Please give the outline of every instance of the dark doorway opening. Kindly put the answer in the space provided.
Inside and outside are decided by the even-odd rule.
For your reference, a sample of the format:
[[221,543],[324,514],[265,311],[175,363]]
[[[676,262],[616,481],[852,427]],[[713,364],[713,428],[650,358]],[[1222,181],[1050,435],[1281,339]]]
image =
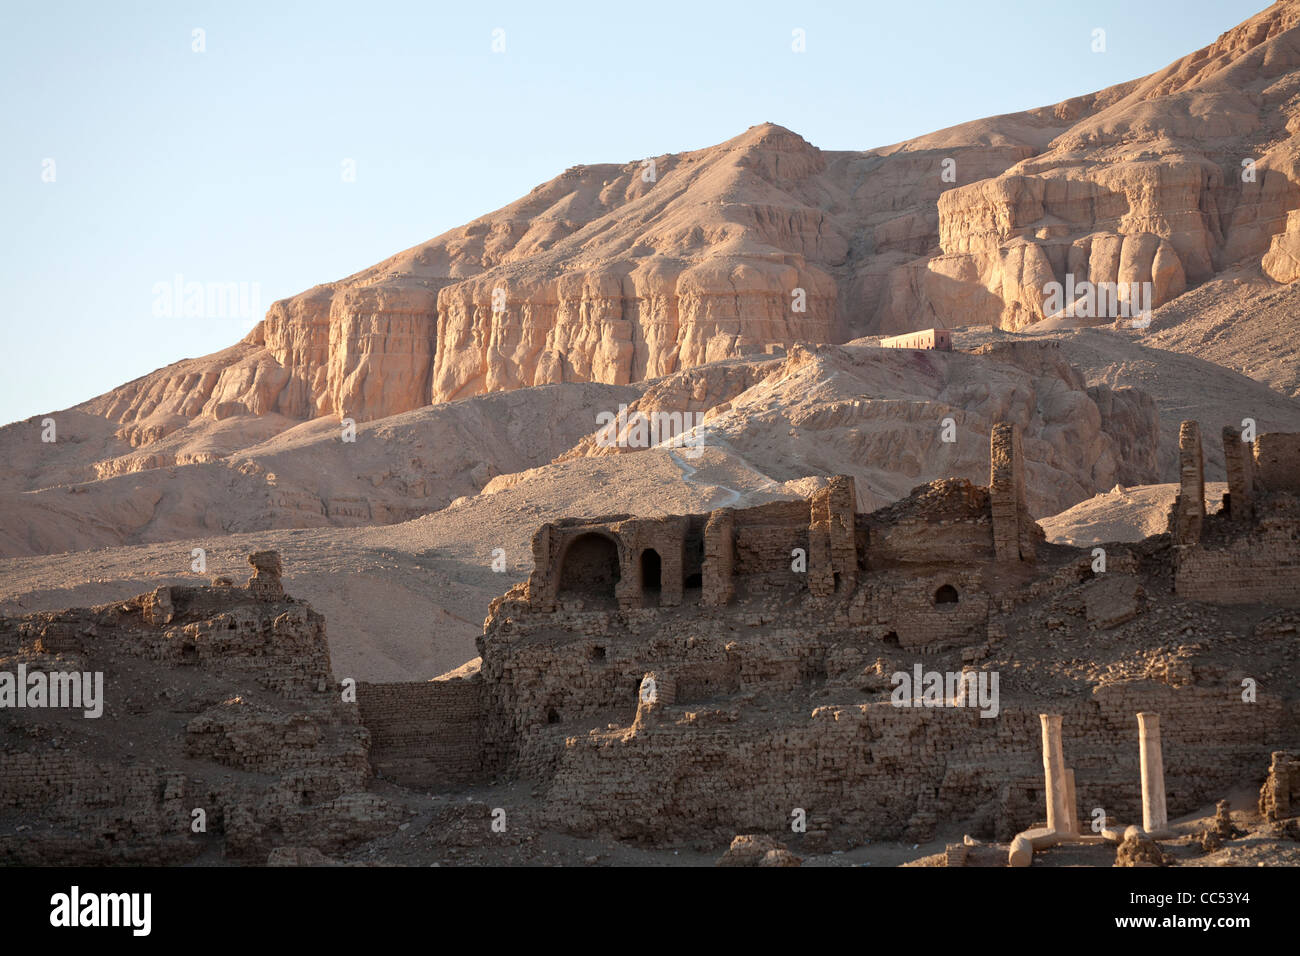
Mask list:
[[644,600],[647,605],[658,605],[661,591],[662,564],[660,556],[655,549],[646,549],[641,556],[641,583]]
[[617,545],[612,539],[600,533],[588,533],[578,537],[570,543],[562,560],[559,583],[559,595],[576,595],[589,599],[612,603],[615,599],[615,587],[620,575]]

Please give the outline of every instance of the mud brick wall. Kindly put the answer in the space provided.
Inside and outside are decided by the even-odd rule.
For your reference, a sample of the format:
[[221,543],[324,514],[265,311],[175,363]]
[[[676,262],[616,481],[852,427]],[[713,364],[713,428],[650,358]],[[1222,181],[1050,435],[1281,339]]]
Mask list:
[[869,546],[860,560],[871,571],[907,565],[991,563],[995,558],[989,491],[964,479],[945,479],[923,487],[918,498],[906,499],[871,514],[855,516],[856,527],[868,529]]
[[0,806],[9,807],[73,804],[90,808],[126,808],[135,803],[155,807],[162,795],[160,783],[168,774],[163,768],[150,766],[125,768],[98,764],[87,758],[70,753],[20,751],[0,752]]
[[[897,634],[899,646],[907,648],[929,647],[961,640],[973,630],[983,633],[987,626],[990,602],[978,572],[949,572],[927,577],[891,574],[884,581],[870,585],[870,621]],[[946,585],[958,592],[956,603],[936,603],[936,593]]]
[[1283,492],[1300,495],[1300,434],[1288,433],[1268,433],[1258,435],[1254,444],[1256,478],[1265,492]]
[[858,567],[855,522],[856,491],[852,478],[845,476],[833,477],[828,486],[812,496],[809,502],[809,526],[808,585],[813,594],[824,596],[833,594],[838,590],[851,591],[856,584]]
[[735,563],[734,546],[734,509],[718,509],[711,513],[704,531],[704,555],[702,575],[702,603],[713,606],[727,605],[734,598],[734,567]]
[[192,646],[201,665],[236,667],[259,674],[259,683],[288,697],[300,697],[321,692],[333,683],[323,617],[305,605],[288,605],[268,620],[268,615],[257,615],[250,609],[240,608],[167,631],[164,638],[173,645],[179,644],[183,660],[187,647]]
[[675,667],[671,673],[674,684],[676,701],[684,703],[699,700],[708,700],[721,695],[733,694],[739,691],[741,684],[741,663],[738,655],[731,655],[727,659],[714,661],[684,663]]
[[369,735],[358,725],[355,712],[341,703],[309,712],[282,713],[257,710],[237,698],[212,707],[189,722],[185,734],[185,752],[188,757],[212,761],[244,771],[271,774],[317,770],[339,779],[330,786],[339,791],[364,788],[370,775],[367,753]]
[[171,665],[238,669],[254,673],[261,684],[288,697],[301,698],[325,691],[333,682],[324,617],[309,606],[284,595],[277,577],[258,572],[249,581],[248,587],[162,587],[123,604],[99,611],[99,621],[115,627],[139,624],[143,628],[131,650]]
[[494,772],[507,769],[537,780],[550,776],[562,735],[613,722],[629,723],[635,713],[640,680],[651,670],[668,675],[677,682],[678,696],[693,700],[732,692],[760,691],[783,695],[824,670],[825,645],[822,634],[837,625],[836,617],[820,607],[810,607],[771,626],[778,618],[775,603],[746,609],[695,607],[668,616],[649,609],[604,613],[565,612],[528,618],[526,613],[511,617],[506,609],[490,620],[481,647],[483,653],[485,765]]
[[[107,703],[102,718],[86,722],[76,711],[14,712],[0,711],[0,863],[91,865],[182,863],[211,848],[223,851],[227,858],[259,863],[285,841],[330,852],[393,829],[402,811],[365,789],[372,773],[367,757],[369,738],[353,707],[334,695],[323,617],[282,592],[277,553],[264,551],[249,556],[255,572],[248,586],[164,587],[124,602],[0,619],[0,671],[56,649],[83,670],[105,670]],[[194,809],[204,810],[206,831],[191,830]],[[155,731],[145,747],[137,734]]]
[[1300,554],[1288,536],[1256,534],[1220,548],[1184,548],[1179,555],[1175,578],[1175,588],[1179,596],[1191,600],[1229,604],[1266,603],[1285,606],[1300,606]]
[[[681,708],[669,708],[661,719],[636,730],[568,737],[548,799],[548,819],[558,828],[661,843],[697,838],[703,833],[788,832],[791,810],[805,808],[811,829],[833,826],[847,838],[930,838],[937,820],[983,820],[1006,837],[1042,819],[1042,800],[1023,798],[1042,777],[1039,708],[1005,705],[998,719],[985,719],[967,708],[897,708],[885,701],[861,705],[817,707],[802,723],[777,725],[730,719],[725,712],[697,711],[688,723],[680,722]],[[1141,819],[1136,710],[1138,706],[1161,713],[1167,796],[1171,817],[1186,813],[1252,776],[1262,779],[1273,742],[1284,732],[1283,706],[1277,699],[1246,705],[1221,691],[1195,687],[1177,689],[1145,683],[1114,689],[1062,711],[1065,760],[1075,773],[1081,820],[1097,805],[1124,822]]]
[[482,682],[478,677],[418,682],[390,683],[358,683],[357,700],[361,722],[371,732],[370,762],[382,776],[407,787],[428,788],[468,783],[479,778],[483,770],[483,735]]
[[[675,606],[681,604],[684,584],[685,542],[689,520],[683,515],[659,518],[631,520],[617,523],[613,529],[620,543],[621,576],[616,591],[620,607],[641,607],[658,602],[664,606]],[[646,580],[648,552],[652,550],[660,557],[659,594],[652,593]]]
[[[667,516],[656,518],[613,517],[587,520],[567,520],[541,526],[532,539],[534,568],[529,577],[527,590],[530,606],[539,611],[553,610],[565,598],[604,600],[612,595],[623,608],[638,608],[648,603],[674,607],[682,602],[686,574],[699,574],[701,554],[686,555],[688,536],[701,544],[703,516]],[[659,588],[646,581],[647,552],[653,550],[659,558]]]
[[1253,502],[1255,491],[1254,466],[1254,445],[1242,441],[1240,429],[1226,425],[1222,431],[1222,437],[1228,486],[1227,501],[1233,521],[1249,521],[1253,516]]
[[37,829],[18,832],[14,824],[0,828],[0,862],[28,865],[113,862],[178,863],[193,859],[202,849],[202,844],[190,837],[190,811],[195,797],[187,792],[186,776],[159,766],[122,767],[70,752],[0,751],[0,819],[39,810],[41,822]]
[[807,553],[809,546],[810,507],[807,499],[789,502],[778,502],[733,512],[734,528],[734,573],[738,576],[766,575],[787,583],[798,583],[791,570],[793,548],[803,548]]

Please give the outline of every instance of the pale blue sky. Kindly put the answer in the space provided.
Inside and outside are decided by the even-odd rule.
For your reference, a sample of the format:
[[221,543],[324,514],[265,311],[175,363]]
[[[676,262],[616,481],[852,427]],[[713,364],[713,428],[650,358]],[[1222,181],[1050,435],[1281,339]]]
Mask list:
[[[1264,8],[1264,0],[1101,0],[1097,2],[847,2],[449,3],[431,2],[2,2],[0,11],[0,318],[6,362],[0,385],[0,423],[67,407],[171,362],[233,345],[252,324],[240,318],[155,317],[156,284],[175,281],[258,283],[261,305],[346,275],[511,201],[574,164],[616,162],[713,145],[765,120],[783,124],[821,148],[865,150],[979,117],[1048,104],[1153,72]],[[1106,53],[1091,52],[1092,30],[1106,29]],[[806,53],[791,52],[793,29],[806,30]],[[206,52],[192,52],[193,29],[205,30]],[[356,182],[343,182],[343,160],[356,160]],[[505,30],[505,53],[491,52],[495,28]],[[41,179],[53,159],[54,183]]]

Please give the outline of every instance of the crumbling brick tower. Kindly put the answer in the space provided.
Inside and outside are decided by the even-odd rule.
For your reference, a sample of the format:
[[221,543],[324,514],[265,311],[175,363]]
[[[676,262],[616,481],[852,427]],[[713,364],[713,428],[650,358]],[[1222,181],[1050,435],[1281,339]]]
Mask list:
[[1254,517],[1254,495],[1255,475],[1253,443],[1243,442],[1241,429],[1225,425],[1222,435],[1227,477],[1229,488],[1224,500],[1224,508],[1233,522],[1250,522]]
[[1191,547],[1199,543],[1205,515],[1203,455],[1199,423],[1195,421],[1183,421],[1180,426],[1179,445],[1180,491],[1175,501],[1172,528],[1173,542],[1176,548]]
[[990,441],[990,499],[995,553],[998,563],[1033,562],[1036,556],[1034,522],[1028,511],[1024,472],[1021,430],[1019,426],[1011,423],[998,423],[993,426]]
[[852,477],[836,476],[830,479],[828,487],[817,492],[810,498],[809,535],[809,589],[816,596],[827,596],[839,592],[851,591],[857,585],[857,550],[855,536],[856,489]]

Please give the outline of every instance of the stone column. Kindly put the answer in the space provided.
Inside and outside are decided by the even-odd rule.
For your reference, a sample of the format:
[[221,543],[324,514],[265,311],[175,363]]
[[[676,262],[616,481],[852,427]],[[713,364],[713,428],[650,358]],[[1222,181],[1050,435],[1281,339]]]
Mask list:
[[1062,751],[1061,735],[1062,715],[1041,714],[1043,757],[1045,775],[1047,818],[1047,829],[1053,833],[1065,832],[1068,826],[1067,787]]
[[1066,828],[1070,834],[1077,834],[1081,832],[1079,823],[1077,797],[1075,786],[1075,777],[1073,769],[1067,768],[1065,772],[1066,792],[1067,824]]
[[1143,827],[1149,835],[1164,832],[1167,827],[1166,802],[1164,783],[1159,714],[1143,712],[1137,714],[1139,727],[1141,782],[1143,805]]

